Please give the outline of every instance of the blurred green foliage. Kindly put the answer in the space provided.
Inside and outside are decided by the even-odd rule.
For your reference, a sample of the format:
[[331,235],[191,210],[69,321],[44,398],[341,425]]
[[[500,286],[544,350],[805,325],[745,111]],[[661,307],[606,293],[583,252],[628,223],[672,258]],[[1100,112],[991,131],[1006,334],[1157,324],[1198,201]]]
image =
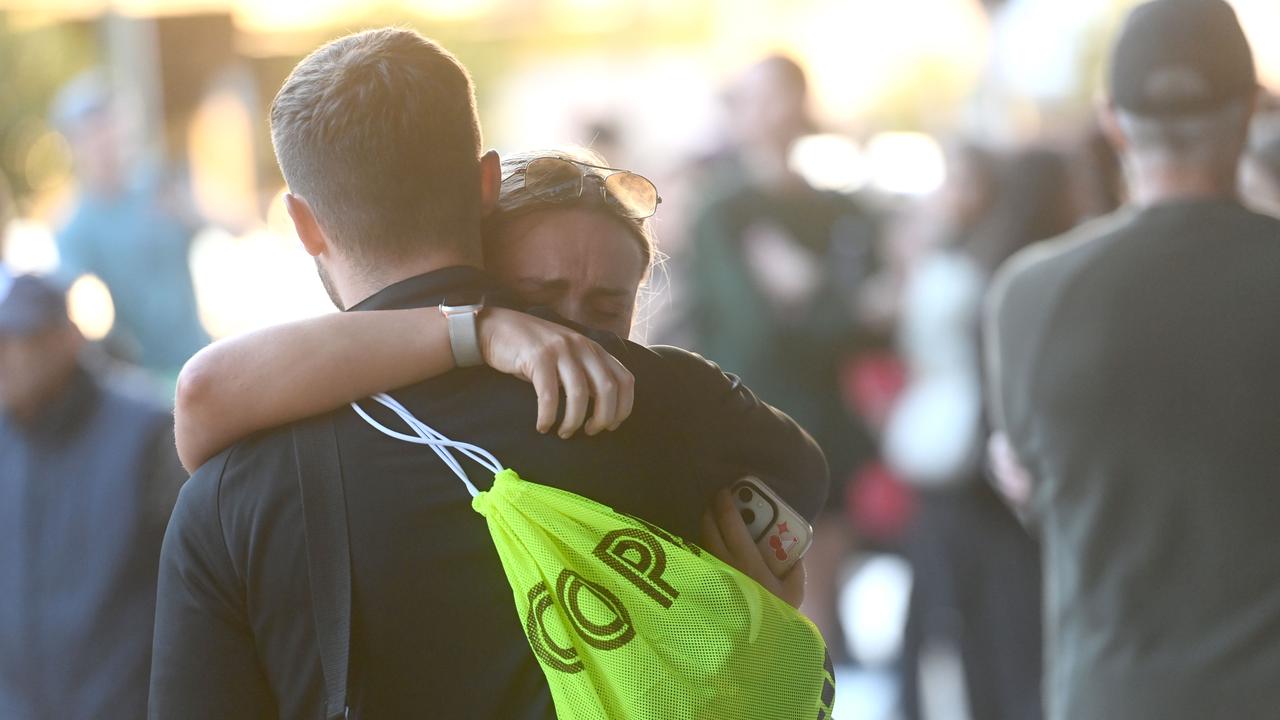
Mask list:
[[27,27],[16,25],[9,14],[0,12],[0,170],[8,181],[16,198],[20,200],[52,174],[58,172],[67,161],[59,143],[51,142],[48,109],[59,89],[76,74],[94,64],[99,56],[98,38],[93,24],[60,22]]

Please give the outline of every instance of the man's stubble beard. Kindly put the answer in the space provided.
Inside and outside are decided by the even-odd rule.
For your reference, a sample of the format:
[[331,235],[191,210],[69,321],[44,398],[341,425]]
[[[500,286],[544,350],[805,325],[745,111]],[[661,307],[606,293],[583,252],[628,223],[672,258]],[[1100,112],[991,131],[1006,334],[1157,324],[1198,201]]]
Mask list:
[[338,310],[343,311],[346,309],[336,288],[329,274],[318,258],[314,258],[317,273],[324,289],[331,301]]

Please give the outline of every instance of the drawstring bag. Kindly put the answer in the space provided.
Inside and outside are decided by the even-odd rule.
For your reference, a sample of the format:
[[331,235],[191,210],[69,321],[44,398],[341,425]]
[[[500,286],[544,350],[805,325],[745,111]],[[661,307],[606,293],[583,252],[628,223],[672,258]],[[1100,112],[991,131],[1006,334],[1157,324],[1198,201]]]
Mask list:
[[[399,416],[414,434],[391,431],[353,403],[355,410],[372,426],[391,437],[428,446],[452,469],[473,497],[472,507],[484,516],[513,593],[516,609],[530,645],[547,678],[560,720],[828,720],[834,698],[834,679],[824,643],[811,621],[760,585],[702,549],[651,524],[565,490],[525,481],[482,448],[448,439],[421,422],[394,399],[381,394],[373,398]],[[479,492],[464,473],[454,450],[495,474],[491,490]]]

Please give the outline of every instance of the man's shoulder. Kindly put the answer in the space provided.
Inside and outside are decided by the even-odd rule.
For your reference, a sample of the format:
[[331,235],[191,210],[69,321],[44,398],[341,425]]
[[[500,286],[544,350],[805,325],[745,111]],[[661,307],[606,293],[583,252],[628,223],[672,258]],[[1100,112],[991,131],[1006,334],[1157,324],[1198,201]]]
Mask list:
[[1075,276],[1130,228],[1135,216],[1134,211],[1123,209],[1112,214],[1091,220],[1058,237],[1033,244],[1016,253],[999,267],[993,279],[988,297],[991,307],[1020,304],[1046,294]]
[[724,378],[728,378],[735,382],[740,382],[736,377],[725,373],[719,365],[697,353],[674,346],[664,345],[654,345],[643,349],[652,356],[654,362],[661,364],[667,371],[675,373],[682,377],[695,378],[702,377],[709,380],[720,380]]
[[198,502],[220,513],[241,511],[271,500],[281,495],[294,492],[297,486],[296,463],[292,434],[295,423],[262,431],[241,440],[201,465],[185,484],[178,502]]
[[637,376],[637,388],[647,379],[676,387],[741,385],[740,380],[735,376],[725,373],[717,364],[694,352],[668,345],[645,346],[628,340],[619,342],[617,353],[607,345],[605,347]]

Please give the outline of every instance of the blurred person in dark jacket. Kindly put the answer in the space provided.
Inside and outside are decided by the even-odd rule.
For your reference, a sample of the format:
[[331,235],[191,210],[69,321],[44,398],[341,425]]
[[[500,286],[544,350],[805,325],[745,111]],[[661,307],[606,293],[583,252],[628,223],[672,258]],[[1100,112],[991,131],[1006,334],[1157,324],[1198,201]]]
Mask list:
[[1051,720],[1271,718],[1279,707],[1280,555],[1274,552],[1280,459],[1280,325],[1275,320],[1280,301],[1280,221],[1244,208],[1236,179],[1259,90],[1250,46],[1231,6],[1220,0],[1154,0],[1132,10],[1113,48],[1103,122],[1124,160],[1130,190],[1128,206],[1057,239],[1025,250],[1001,267],[988,299],[986,338],[997,466],[1006,475],[1039,531],[1044,554],[1046,647],[1045,702]]
[[126,397],[102,386],[79,361],[84,339],[68,318],[62,292],[30,275],[15,278],[0,302],[0,716],[17,720],[134,720],[145,717],[159,552],[166,523],[185,474],[177,462],[169,415],[163,410]]
[[53,121],[70,143],[79,191],[69,217],[56,235],[60,259],[59,278],[66,283],[85,273],[97,275],[108,288],[114,301],[116,317],[108,345],[122,359],[141,366],[170,387],[185,361],[210,340],[199,321],[195,291],[189,265],[189,248],[200,221],[167,179],[139,168],[115,94],[103,76],[91,71],[73,80],[56,98],[52,111]]
[[981,408],[983,383],[979,334],[983,293],[996,266],[1023,246],[1065,232],[1075,221],[1067,159],[1050,150],[1028,147],[1005,156],[967,145],[954,152],[939,210],[943,224],[939,246],[915,262],[906,282],[899,339],[910,369],[910,382],[888,425],[885,455],[891,466],[919,488],[918,513],[907,548],[915,570],[904,650],[903,703],[907,719],[920,718],[919,659],[940,640],[957,648],[963,668],[970,715],[985,720],[1035,720],[1041,716],[1040,570],[1037,545],[983,476],[981,461],[989,426]]
[[746,381],[767,401],[787,413],[811,433],[827,455],[834,487],[808,557],[810,586],[805,609],[822,630],[837,661],[844,646],[835,611],[835,575],[852,539],[842,512],[844,483],[875,454],[866,430],[845,405],[839,385],[840,369],[866,339],[860,328],[860,289],[876,268],[877,223],[870,213],[847,195],[814,189],[788,165],[794,141],[811,131],[805,72],[793,59],[773,55],[748,68],[730,90],[729,101],[736,144],[732,153],[711,176],[714,186],[694,222],[688,294],[692,306],[695,349]]

